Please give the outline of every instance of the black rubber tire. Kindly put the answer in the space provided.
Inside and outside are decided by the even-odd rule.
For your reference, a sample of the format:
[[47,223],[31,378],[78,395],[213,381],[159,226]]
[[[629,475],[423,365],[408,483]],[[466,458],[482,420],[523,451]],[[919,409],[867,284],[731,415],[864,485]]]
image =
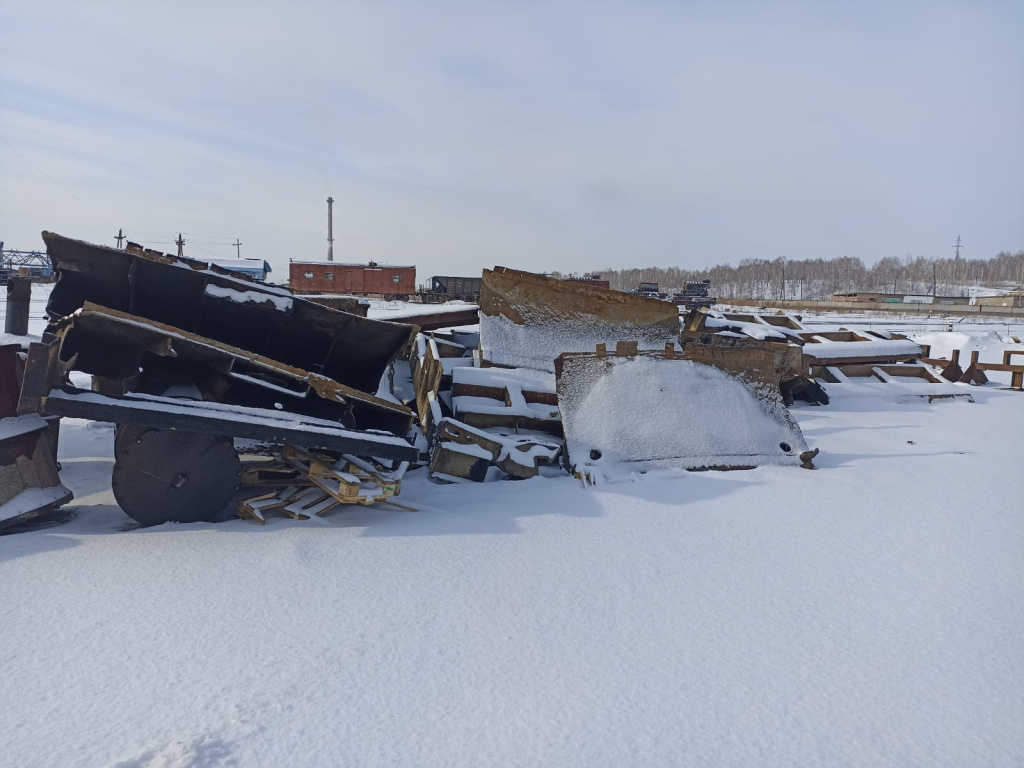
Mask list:
[[215,521],[231,499],[239,485],[241,466],[231,438],[163,429],[142,429],[129,427],[115,443],[115,462],[112,480],[114,496],[123,511],[143,526],[157,525],[168,522],[187,522]]

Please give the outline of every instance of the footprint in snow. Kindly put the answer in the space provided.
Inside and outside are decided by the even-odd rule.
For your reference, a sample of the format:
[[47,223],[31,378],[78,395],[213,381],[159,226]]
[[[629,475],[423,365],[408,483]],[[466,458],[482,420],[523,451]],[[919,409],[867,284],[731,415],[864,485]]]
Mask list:
[[113,764],[109,768],[224,768],[237,765],[230,744],[217,737],[195,737],[188,740],[175,740],[160,749],[145,750],[133,757]]

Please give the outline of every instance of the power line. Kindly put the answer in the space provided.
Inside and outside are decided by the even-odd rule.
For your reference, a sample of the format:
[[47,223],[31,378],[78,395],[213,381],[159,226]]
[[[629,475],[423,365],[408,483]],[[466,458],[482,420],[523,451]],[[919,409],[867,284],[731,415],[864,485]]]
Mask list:
[[[222,258],[223,254],[216,253],[196,243],[196,241],[190,240],[187,243],[190,247],[196,250],[218,259]],[[146,240],[140,239],[139,243],[143,245],[178,245],[178,240]],[[182,238],[182,247],[186,244]],[[229,243],[227,245],[233,245]]]
[[13,151],[48,179],[89,210],[95,215],[112,227],[116,226],[112,222],[90,206],[58,181],[11,144],[5,137],[0,136],[0,139]]
[[188,235],[192,237],[196,237],[207,238],[215,240],[234,240],[238,238],[213,235],[208,235],[196,233],[183,232],[180,234]]
[[173,235],[165,233],[158,233],[148,232],[132,229],[124,230],[129,233],[133,233],[136,235],[142,235],[156,237],[164,237],[173,238]]
[[[161,238],[171,238],[167,240],[161,240],[160,242],[176,243],[176,237],[170,234],[150,233],[143,232],[136,230],[124,230],[133,236],[140,235],[148,235]],[[198,240],[190,238],[188,242],[191,246],[198,243],[220,247],[234,247],[234,242],[223,242],[204,240]],[[141,242],[147,242],[146,240],[138,239]],[[187,234],[182,231],[182,235]],[[147,241],[150,242],[158,242],[156,241]]]
[[196,245],[194,241],[189,241],[190,245],[192,245],[195,249],[207,254],[213,257],[218,259],[222,258],[222,254],[219,254],[211,251],[198,245]]
[[960,250],[962,246],[961,239],[960,235],[958,235],[957,240],[955,245],[951,246],[951,248],[955,249],[955,259],[958,260],[960,255]]

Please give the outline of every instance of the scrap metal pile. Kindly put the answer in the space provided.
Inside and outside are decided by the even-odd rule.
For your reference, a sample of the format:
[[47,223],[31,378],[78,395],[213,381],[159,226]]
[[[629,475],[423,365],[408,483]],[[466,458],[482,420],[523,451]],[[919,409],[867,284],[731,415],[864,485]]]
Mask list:
[[589,483],[662,466],[691,470],[748,468],[768,464],[809,466],[813,455],[784,404],[779,386],[793,358],[765,345],[714,344],[681,336],[677,306],[660,300],[503,268],[483,271],[478,345],[470,349],[438,334],[418,336],[408,368],[422,431],[429,449],[431,475],[437,479],[481,481],[495,476],[534,477],[555,464]]
[[[813,455],[786,406],[798,399],[827,404],[827,389],[877,384],[931,399],[967,395],[948,380],[985,376],[976,359],[966,373],[950,361],[939,374],[923,348],[904,337],[852,328],[826,333],[810,330],[792,315],[735,314],[694,309],[680,321],[679,308],[666,301],[499,267],[482,273],[480,305],[386,322],[365,318],[365,306],[321,302],[208,265],[129,245],[124,251],[43,233],[58,279],[47,305],[48,325],[41,342],[0,348],[0,518],[0,524],[62,504],[71,497],[56,473],[56,437],[60,416],[116,423],[112,485],[117,503],[140,524],[223,519],[226,510],[261,523],[272,513],[303,520],[348,505],[397,504],[406,470],[422,466],[435,482],[521,479],[568,472],[591,484],[657,468],[730,470],[772,465],[813,467]],[[88,390],[73,385],[72,372],[90,375]]]
[[[42,233],[58,279],[47,304],[48,325],[43,338],[18,356],[17,413],[37,420],[71,417],[116,423],[112,488],[121,509],[142,524],[217,519],[252,475],[236,451],[235,440],[252,439],[292,465],[296,489],[315,486],[339,504],[389,499],[398,489],[381,471],[355,467],[342,457],[369,456],[392,463],[400,478],[400,463],[415,460],[419,452],[406,439],[414,416],[408,407],[376,395],[383,373],[416,333],[415,326],[382,322],[336,310],[202,262],[177,258],[131,245],[124,251]],[[92,389],[79,389],[70,380],[72,371],[91,375]],[[377,494],[364,493],[371,480],[391,490]],[[318,451],[314,459],[295,459],[299,448]]]

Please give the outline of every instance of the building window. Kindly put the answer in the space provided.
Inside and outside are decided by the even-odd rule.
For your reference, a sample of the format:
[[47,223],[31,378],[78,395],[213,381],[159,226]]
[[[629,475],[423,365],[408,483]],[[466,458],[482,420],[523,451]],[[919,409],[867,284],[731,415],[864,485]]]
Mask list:
[[324,274],[325,279],[329,280],[333,280],[334,278],[334,273],[332,272],[325,272],[325,276]]
[[304,278],[307,279],[312,279],[315,277],[314,276],[313,272],[309,271],[308,271],[304,273]]
[[401,281],[401,275],[399,274],[395,274],[392,279],[394,283],[400,283]]

